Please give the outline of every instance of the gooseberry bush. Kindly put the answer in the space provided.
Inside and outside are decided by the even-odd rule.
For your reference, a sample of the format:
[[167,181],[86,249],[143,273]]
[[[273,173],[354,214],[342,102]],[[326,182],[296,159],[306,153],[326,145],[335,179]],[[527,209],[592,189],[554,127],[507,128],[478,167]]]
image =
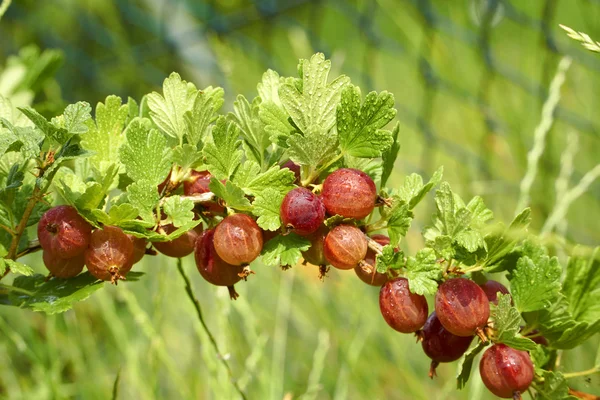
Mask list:
[[[416,335],[432,365],[428,375],[434,378],[437,365],[458,360],[457,383],[462,389],[469,378],[476,355],[482,354],[478,372],[489,391],[501,397],[520,398],[524,391],[543,399],[564,399],[581,393],[568,386],[567,378],[575,374],[556,369],[558,351],[576,348],[600,330],[600,258],[598,249],[574,248],[565,271],[540,240],[527,232],[531,210],[523,209],[508,226],[495,221],[479,195],[465,202],[442,178],[441,168],[426,182],[417,173],[405,177],[401,185],[391,187],[387,184],[400,149],[399,124],[385,128],[396,117],[393,94],[383,92],[364,95],[345,75],[329,80],[330,62],[320,53],[299,62],[298,77],[283,77],[269,69],[258,85],[258,96],[250,101],[240,94],[228,115],[219,114],[223,101],[224,90],[210,86],[200,90],[174,72],[164,82],[162,93],[153,92],[138,100],[109,96],[94,109],[84,101],[67,106],[63,114],[49,120],[30,107],[16,108],[0,97],[0,276],[15,275],[11,285],[1,284],[1,303],[51,314],[66,311],[107,284],[142,277],[134,264],[142,258],[160,253],[174,258],[193,256],[201,276],[212,285],[227,287],[232,300],[238,296],[234,286],[260,277],[262,269],[271,267],[290,268],[310,263],[325,282],[331,266],[380,289],[381,329]],[[416,206],[435,188],[436,213],[423,233],[425,247],[410,255],[400,246],[411,225]],[[45,264],[48,275],[34,274],[27,262]],[[509,287],[488,278],[491,273],[505,275]],[[27,256],[41,249],[41,257]]]

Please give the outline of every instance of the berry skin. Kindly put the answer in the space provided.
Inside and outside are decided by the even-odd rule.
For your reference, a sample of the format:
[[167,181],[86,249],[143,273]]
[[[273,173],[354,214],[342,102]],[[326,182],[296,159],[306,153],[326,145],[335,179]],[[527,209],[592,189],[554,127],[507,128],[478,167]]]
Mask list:
[[422,346],[423,350],[428,357],[432,359],[429,375],[430,379],[437,374],[435,372],[437,365],[441,363],[451,362],[459,359],[468,349],[473,339],[473,336],[466,337],[462,337],[454,335],[445,329],[437,317],[435,311],[428,317],[423,327],[420,335],[422,339]]
[[[153,242],[153,246],[161,253],[170,257],[181,258],[191,254],[194,250],[195,242],[198,236],[202,231],[202,225],[200,224],[193,229],[186,232],[182,235],[172,241],[160,242]],[[160,229],[167,235],[173,232],[177,229],[171,224],[162,226]]]
[[98,279],[104,280],[116,284],[119,279],[124,279],[133,266],[133,261],[134,247],[132,242],[120,228],[111,226],[106,226],[102,229],[98,229],[92,232],[89,246],[84,253],[86,266],[91,274]]
[[146,251],[147,242],[148,243],[146,239],[142,238],[139,238],[128,234],[129,239],[132,241],[134,248],[133,260],[133,264],[134,264],[138,263],[144,256]]
[[324,242],[325,238],[329,231],[329,229],[323,225],[322,225],[317,231],[307,237],[311,243],[311,247],[307,250],[302,253],[304,260],[313,265],[318,266],[324,266],[328,264],[324,254]]
[[[370,285],[380,287],[387,282],[389,278],[388,274],[383,274],[375,271],[375,273],[369,273],[363,270],[360,265],[359,265],[354,268],[355,273],[362,281]],[[376,254],[368,247],[367,253],[364,259],[366,263],[374,267],[376,266]],[[384,246],[389,244],[391,240],[387,236],[379,234],[375,234],[370,237],[381,245]]]
[[376,186],[371,177],[358,169],[343,168],[335,171],[328,176],[323,183],[322,194],[323,202],[329,215],[340,215],[347,218],[362,219],[369,215],[374,209],[377,196]]
[[293,232],[302,236],[306,236],[314,232],[320,227],[324,220],[325,216],[325,208],[321,199],[310,190],[302,187],[298,187],[288,192],[284,198],[280,208],[280,213],[284,226],[292,228]]
[[487,280],[484,284],[480,285],[489,300],[490,303],[497,305],[498,301],[497,296],[499,292],[503,294],[509,294],[509,290],[505,286],[499,282],[494,280]]
[[367,241],[362,231],[355,226],[342,224],[335,227],[329,232],[325,238],[324,245],[324,254],[327,261],[336,268],[345,270],[354,268],[365,257],[367,250]]
[[428,313],[428,305],[424,296],[410,292],[407,279],[401,277],[386,282],[381,288],[379,298],[380,309],[383,317],[390,327],[402,333],[412,333],[417,331],[423,326],[427,319]]
[[282,168],[287,168],[294,173],[295,177],[294,184],[299,184],[301,180],[300,170],[300,166],[294,163],[294,162],[290,160],[283,164]]
[[83,269],[85,261],[83,253],[72,258],[65,259],[58,257],[51,252],[43,249],[43,262],[52,275],[56,277],[65,279],[77,276]]
[[482,328],[486,325],[490,312],[489,301],[485,293],[479,286],[469,279],[461,278],[454,278],[448,280],[439,286],[438,290],[435,297],[435,309],[437,316],[444,327],[453,334],[459,336],[471,336],[475,334],[483,335]]
[[[207,171],[193,171],[189,179],[183,182],[183,191],[186,196],[191,196],[195,194],[200,194],[210,192],[209,186],[212,175]],[[221,214],[225,212],[225,208],[216,202],[203,203],[202,208],[206,211],[217,214]]]
[[227,286],[230,290],[230,296],[234,299],[238,296],[233,289],[233,285],[241,280],[241,275],[243,271],[243,267],[229,264],[222,260],[217,253],[214,246],[215,229],[211,229],[202,233],[196,242],[194,252],[196,265],[202,277],[211,284],[218,286]]
[[226,263],[234,265],[248,264],[259,256],[263,246],[263,240],[262,231],[251,217],[245,214],[235,214],[227,217],[221,221],[215,230],[214,237],[214,246],[217,253]]
[[72,258],[83,253],[86,249],[89,243],[92,229],[91,225],[80,216],[75,208],[65,205],[61,205],[48,210],[42,217],[39,222],[37,229],[38,238],[42,249],[50,252],[57,257],[65,259]]
[[495,395],[502,398],[520,398],[520,394],[527,390],[533,379],[534,375],[534,371],[531,359],[527,352],[513,349],[503,344],[495,344],[486,350],[481,359],[479,367],[481,377],[486,387]]

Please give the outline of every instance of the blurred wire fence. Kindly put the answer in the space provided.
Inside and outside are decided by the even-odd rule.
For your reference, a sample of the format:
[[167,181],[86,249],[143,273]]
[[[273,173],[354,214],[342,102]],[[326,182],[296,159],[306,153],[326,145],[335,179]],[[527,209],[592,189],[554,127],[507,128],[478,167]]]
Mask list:
[[[347,74],[365,90],[388,90],[395,94],[404,136],[397,177],[412,169],[428,175],[440,164],[446,165],[447,178],[466,195],[481,193],[504,220],[510,218],[519,194],[519,183],[527,167],[527,156],[548,90],[561,58],[568,55],[573,61],[552,117],[531,198],[538,229],[552,211],[556,198],[554,183],[559,174],[562,151],[574,134],[579,140],[579,150],[568,185],[573,186],[600,160],[599,120],[595,101],[600,85],[600,58],[568,39],[558,26],[559,22],[600,38],[600,0],[451,0],[252,0],[197,1],[187,0],[118,0],[110,2],[45,1],[27,0],[13,3],[0,26],[0,58],[16,53],[23,44],[34,43],[41,47],[63,50],[66,63],[57,75],[65,101],[85,100],[95,103],[111,93],[139,98],[142,94],[158,89],[167,74],[175,69],[199,85],[223,85],[230,104],[237,93],[255,96],[255,85],[266,67],[287,75],[294,74],[297,60],[320,50],[333,59],[335,72]],[[600,235],[589,223],[589,214],[600,215],[600,185],[595,184],[569,213],[571,239],[592,244],[600,241]]]

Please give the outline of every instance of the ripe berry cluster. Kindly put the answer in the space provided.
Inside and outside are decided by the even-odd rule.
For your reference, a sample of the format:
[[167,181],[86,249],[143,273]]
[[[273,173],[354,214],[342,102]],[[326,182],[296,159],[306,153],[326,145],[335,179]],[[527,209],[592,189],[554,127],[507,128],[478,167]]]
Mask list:
[[[376,269],[376,254],[369,244],[387,245],[391,242],[387,236],[375,234],[369,237],[360,228],[360,221],[372,213],[378,200],[375,184],[369,176],[360,170],[344,168],[331,172],[315,190],[297,186],[286,194],[280,208],[283,236],[292,232],[310,240],[312,246],[302,254],[306,262],[317,265],[324,277],[329,265],[342,270],[353,269],[358,277],[369,285],[380,286],[379,305],[384,320],[397,332],[417,334],[426,355],[432,360],[429,375],[432,379],[439,364],[457,360],[467,351],[476,335],[487,343],[486,331],[490,314],[490,302],[497,304],[497,293],[508,294],[508,290],[500,283],[490,280],[481,285],[463,277],[451,278],[441,284],[435,296],[435,309],[430,315],[426,297],[410,291],[408,280],[393,270],[381,274]],[[95,229],[70,206],[58,206],[45,213],[38,226],[38,236],[43,252],[43,260],[52,275],[61,278],[73,277],[81,272],[85,264],[92,275],[99,279],[115,283],[126,276],[134,264],[149,252],[147,240],[127,235],[119,227],[105,226]],[[204,279],[214,285],[228,287],[233,300],[238,296],[232,286],[252,273],[248,265],[261,255],[263,244],[275,234],[261,229],[253,218],[243,213],[227,215],[224,204],[209,200],[196,208],[197,218],[202,218],[209,228],[203,229],[202,224],[171,241],[151,243],[156,250],[170,257],[185,257],[193,252],[198,270]],[[479,373],[488,389],[500,397],[517,397],[531,385],[534,373],[528,352],[515,350],[503,344],[493,344],[482,356]],[[210,172],[191,171],[183,181],[173,183],[169,176],[159,187],[160,193],[169,194],[183,186],[183,195],[190,196],[209,192]],[[177,229],[173,224],[160,224],[156,231],[168,235]],[[324,223],[327,216],[342,216],[342,223],[328,226]],[[289,168],[299,175],[298,167],[291,162],[283,166]]]
[[[488,341],[485,331],[490,313],[490,303],[498,304],[497,293],[508,294],[507,288],[497,281],[489,280],[480,286],[471,280],[464,278],[450,278],[440,285],[435,296],[435,310],[428,316],[429,309],[425,297],[409,292],[408,281],[404,278],[400,277],[387,281],[381,288],[379,301],[381,312],[386,322],[394,329],[403,333],[415,333],[421,342],[423,350],[432,361],[429,373],[430,379],[436,375],[436,367],[441,363],[456,361],[467,351],[476,335],[484,342]],[[535,375],[531,359],[527,352],[513,349],[503,344],[494,344],[483,353],[479,368],[481,378],[488,389],[497,396],[504,398],[518,398],[530,385]],[[546,344],[544,337],[537,337],[537,343]]]

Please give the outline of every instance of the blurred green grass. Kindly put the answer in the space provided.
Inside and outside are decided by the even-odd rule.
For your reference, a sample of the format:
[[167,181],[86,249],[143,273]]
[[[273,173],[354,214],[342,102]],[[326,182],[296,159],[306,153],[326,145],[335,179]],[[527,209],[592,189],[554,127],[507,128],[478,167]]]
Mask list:
[[[406,174],[416,171],[428,176],[440,165],[445,165],[445,177],[464,198],[480,193],[500,220],[512,218],[535,127],[539,123],[544,94],[563,51],[576,57],[561,92],[560,107],[580,116],[587,124],[572,124],[568,118],[558,118],[548,136],[548,148],[541,159],[540,173],[532,189],[533,230],[541,228],[555,201],[554,185],[568,132],[577,132],[580,142],[572,184],[599,161],[600,147],[596,94],[600,88],[600,58],[587,54],[557,28],[560,22],[600,39],[600,5],[597,1],[563,2],[554,1],[500,2],[496,24],[487,28],[481,24],[492,1],[317,1],[281,3],[232,0],[220,2],[161,2],[140,1],[92,2],[27,0],[14,3],[0,25],[0,61],[29,43],[62,49],[66,60],[57,77],[64,101],[87,100],[93,104],[112,93],[137,97],[160,88],[161,81],[174,69],[199,85],[224,85],[228,109],[239,92],[251,98],[263,71],[270,66],[285,75],[294,75],[297,59],[321,50],[333,59],[333,73],[344,73],[365,90],[390,90],[397,98],[403,146],[390,185],[400,184]],[[192,257],[183,261],[212,330],[249,399],[351,399],[491,399],[475,372],[466,390],[455,390],[456,363],[440,366],[436,380],[427,379],[428,362],[412,336],[398,334],[387,327],[378,311],[378,289],[364,285],[350,272],[333,271],[323,284],[312,266],[298,266],[286,272],[261,266],[248,282],[239,284],[240,299],[231,303],[225,289],[210,286],[196,273]],[[65,314],[49,316],[6,307],[0,309],[0,397],[14,399],[110,399],[118,373],[118,399],[235,399],[232,385],[203,333],[172,258],[147,256],[135,269],[147,273],[141,280],[106,288]],[[567,239],[595,246],[599,244],[600,186],[597,182],[588,193],[575,202],[567,215]],[[597,336],[581,348],[563,353],[562,364],[567,371],[585,370],[595,364],[600,341]],[[411,253],[423,244],[419,233],[433,212],[431,199],[416,210],[417,217],[403,246]],[[571,380],[576,389],[600,394],[600,378]],[[484,29],[490,29],[491,66],[484,64]],[[56,107],[57,86],[41,90],[35,102],[50,98]],[[547,28],[559,52],[550,51],[543,29]],[[33,255],[30,262],[43,273],[40,257]],[[486,116],[497,122],[489,127]]]

